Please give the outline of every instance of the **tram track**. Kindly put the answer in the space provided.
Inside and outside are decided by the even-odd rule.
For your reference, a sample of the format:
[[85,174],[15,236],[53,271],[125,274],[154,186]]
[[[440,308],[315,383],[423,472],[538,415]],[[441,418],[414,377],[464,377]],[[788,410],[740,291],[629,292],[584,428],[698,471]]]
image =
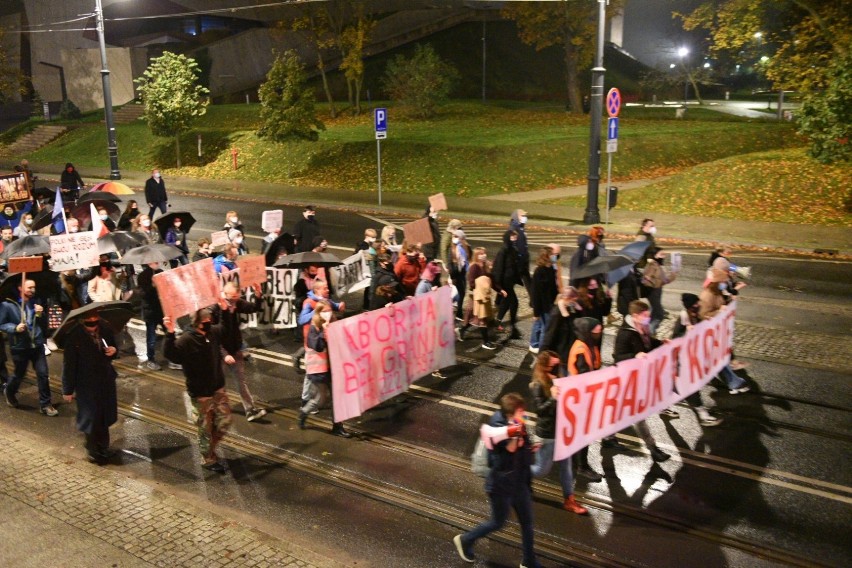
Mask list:
[[[482,519],[480,514],[462,510],[406,489],[369,479],[362,475],[256,440],[232,433],[226,440],[225,446],[239,453],[274,464],[294,467],[318,479],[461,529],[468,529]],[[687,520],[623,503],[614,503],[607,497],[590,493],[577,493],[583,502],[597,509],[684,534],[765,559],[795,566],[815,566],[814,560],[763,543],[708,529]],[[770,475],[774,485],[789,488],[808,486],[806,493],[837,498],[852,504],[852,492],[849,488],[722,458],[678,448],[680,461],[689,465],[763,481]],[[536,532],[536,544],[544,557],[583,566],[635,566],[620,559],[603,557],[601,551],[553,535]],[[390,437],[363,432],[357,434],[363,440],[386,450],[469,472],[470,464],[468,459]],[[122,414],[189,435],[196,435],[195,427],[180,417],[171,416],[135,405],[120,404]],[[557,484],[543,480],[534,480],[536,500],[561,503],[562,497],[561,489]],[[520,538],[516,525],[493,537],[498,541],[517,546]],[[271,415],[294,421],[298,419],[297,410],[270,407],[266,408]],[[145,374],[183,389],[183,381],[161,372]],[[635,451],[645,452],[640,439],[619,434]],[[311,416],[310,422],[330,428],[331,421]],[[239,397],[234,393],[228,392],[231,402],[238,405]],[[118,363],[117,367],[123,370],[136,371],[134,367]],[[430,398],[417,394],[411,394],[419,398]]]

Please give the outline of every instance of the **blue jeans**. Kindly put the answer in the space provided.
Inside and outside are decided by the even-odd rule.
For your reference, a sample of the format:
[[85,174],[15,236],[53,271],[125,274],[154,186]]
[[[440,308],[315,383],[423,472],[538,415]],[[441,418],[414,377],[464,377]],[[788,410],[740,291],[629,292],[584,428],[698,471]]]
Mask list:
[[156,333],[156,329],[160,322],[156,321],[150,322],[152,321],[145,321],[146,329],[146,337],[147,359],[151,362],[155,362],[155,349],[157,336]]
[[469,549],[477,540],[503,527],[508,517],[510,505],[515,511],[521,528],[523,557],[522,563],[529,567],[539,566],[534,551],[534,536],[531,489],[524,485],[518,488],[513,495],[500,495],[489,492],[489,498],[491,506],[491,518],[461,536],[461,542],[465,549]]
[[540,348],[542,342],[544,338],[545,332],[549,319],[549,314],[543,314],[534,320],[530,337],[530,346],[534,348]]
[[[555,439],[541,438],[542,445],[536,453],[535,462],[531,467],[531,472],[534,478],[542,478],[548,475],[554,463]],[[560,481],[564,499],[574,494],[574,480],[572,466],[572,460],[570,456],[558,462],[559,468]]]
[[152,203],[152,207],[150,208],[148,216],[152,220],[155,213],[159,208],[162,215],[165,215],[167,211],[167,201],[160,201]]
[[720,374],[728,386],[729,389],[737,389],[742,387],[746,382],[744,379],[735,374],[730,365],[726,365],[720,372]]
[[12,351],[12,357],[14,365],[14,374],[10,377],[6,388],[8,393],[14,396],[18,391],[29,364],[31,361],[36,375],[39,395],[39,402],[41,409],[51,404],[51,392],[49,383],[48,366],[43,345],[21,351]]

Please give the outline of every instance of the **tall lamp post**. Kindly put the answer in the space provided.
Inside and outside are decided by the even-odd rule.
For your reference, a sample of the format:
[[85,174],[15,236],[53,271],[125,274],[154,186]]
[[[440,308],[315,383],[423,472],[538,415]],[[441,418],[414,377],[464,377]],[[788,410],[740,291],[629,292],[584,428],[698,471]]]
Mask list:
[[605,5],[606,0],[598,0],[598,21],[595,66],[592,70],[592,83],[590,103],[590,115],[591,119],[589,145],[589,165],[587,181],[587,204],[583,220],[583,224],[595,224],[600,223],[600,214],[598,205],[599,195],[600,161],[601,126],[602,118],[604,90],[604,78],[605,68],[603,67],[604,57]]
[[100,50],[101,60],[101,70],[103,90],[104,108],[108,142],[108,151],[110,163],[110,179],[119,180],[121,176],[118,163],[116,134],[113,117],[111,91],[104,34],[104,25],[102,5],[101,0],[96,0],[96,24]]
[[687,69],[686,65],[684,61],[689,52],[689,50],[685,47],[680,47],[678,50],[678,54],[680,61],[681,66],[684,71],[684,103],[686,103],[688,97],[688,93],[689,73]]

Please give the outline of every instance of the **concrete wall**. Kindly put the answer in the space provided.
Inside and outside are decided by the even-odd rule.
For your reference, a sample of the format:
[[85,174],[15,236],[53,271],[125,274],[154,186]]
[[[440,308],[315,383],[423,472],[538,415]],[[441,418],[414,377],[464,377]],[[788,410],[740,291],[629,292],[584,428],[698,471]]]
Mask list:
[[[21,43],[19,34],[6,32],[2,36],[2,42],[0,42],[0,49],[3,50],[7,57],[6,65],[9,67],[19,69],[21,61]],[[20,29],[21,25],[21,18],[19,14],[4,15],[0,14],[0,28],[15,30]],[[21,97],[19,92],[7,92],[10,101],[17,102],[21,101]]]
[[[61,64],[64,68],[69,97],[83,112],[103,108],[103,96],[100,53],[99,49],[66,49],[61,52]],[[145,49],[107,48],[107,57],[113,106],[120,106],[134,99],[135,93],[133,78],[144,72],[145,62]]]

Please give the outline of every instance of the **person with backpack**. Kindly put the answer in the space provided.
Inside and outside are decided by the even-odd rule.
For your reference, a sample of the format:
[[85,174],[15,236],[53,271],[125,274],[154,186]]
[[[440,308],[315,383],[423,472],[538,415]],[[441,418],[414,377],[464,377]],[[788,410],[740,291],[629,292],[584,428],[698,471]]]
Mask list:
[[534,550],[534,534],[532,504],[531,467],[533,460],[532,449],[524,424],[525,402],[519,393],[507,393],[500,398],[500,409],[491,416],[487,424],[494,428],[508,427],[508,438],[494,444],[489,456],[491,469],[485,482],[485,489],[491,504],[491,518],[469,531],[455,536],[453,542],[461,559],[469,563],[475,562],[473,547],[477,540],[503,527],[508,517],[510,507],[515,510],[521,530],[523,556],[521,568],[540,568]]

